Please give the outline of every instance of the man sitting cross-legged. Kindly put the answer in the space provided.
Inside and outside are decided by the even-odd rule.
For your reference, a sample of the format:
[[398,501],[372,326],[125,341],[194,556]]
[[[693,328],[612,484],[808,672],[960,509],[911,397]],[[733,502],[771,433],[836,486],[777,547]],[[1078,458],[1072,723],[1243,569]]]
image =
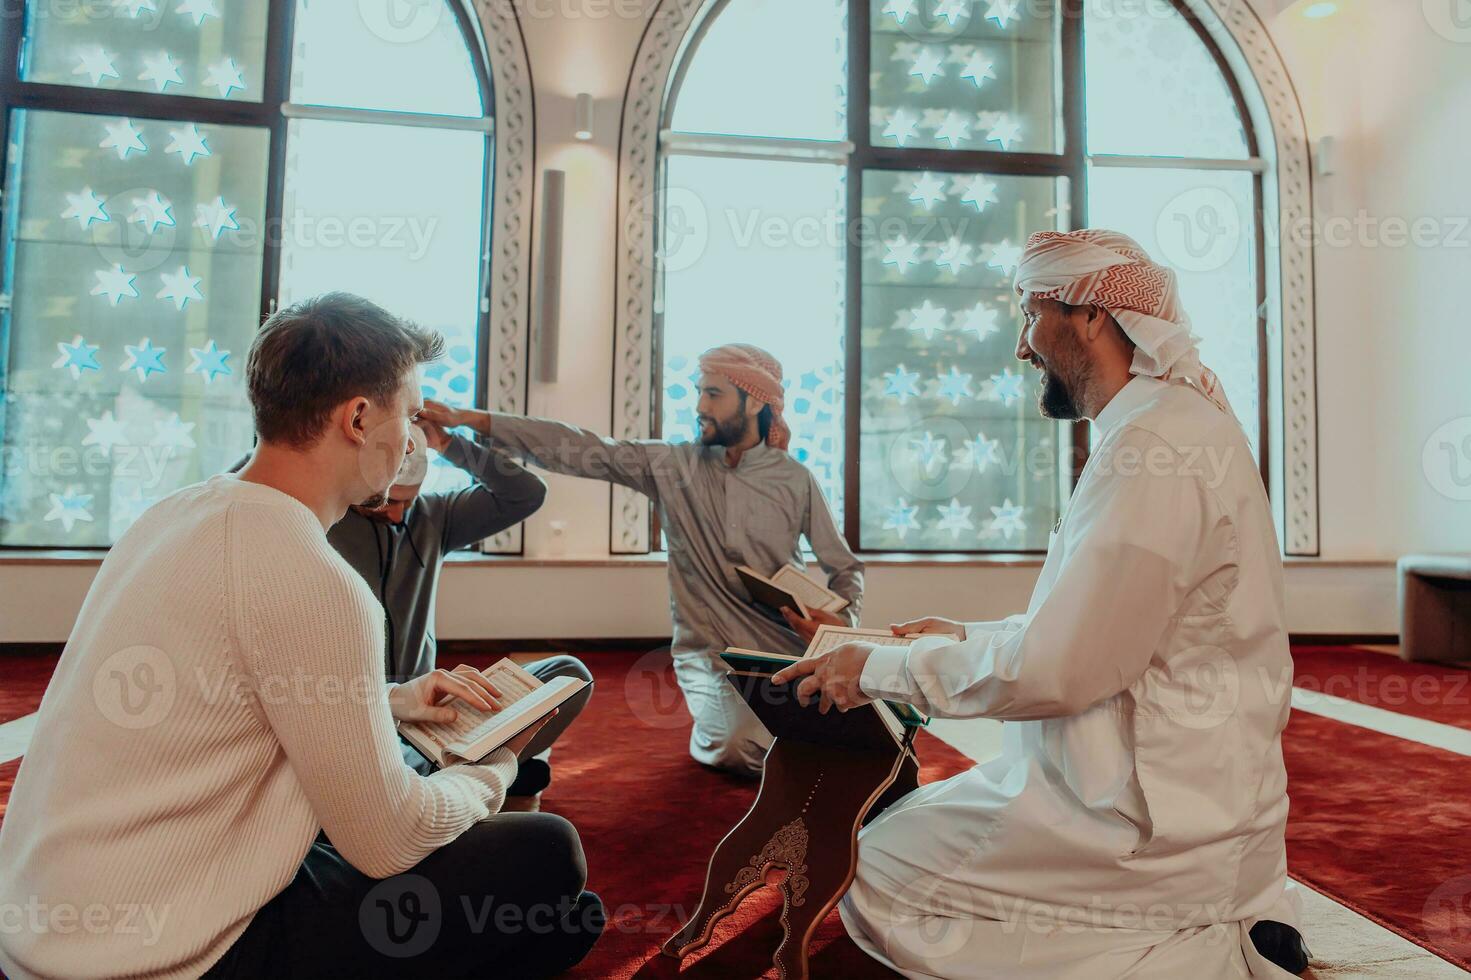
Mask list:
[[[328,531],[327,540],[371,587],[384,608],[386,641],[383,667],[389,682],[403,682],[425,675],[436,668],[437,646],[434,631],[435,603],[444,557],[523,521],[539,508],[545,497],[545,483],[502,450],[449,433],[433,422],[420,420],[412,434],[414,445],[381,507],[355,505]],[[593,692],[591,684],[561,705],[523,753],[516,779],[507,790],[506,809],[536,809],[538,795],[550,782],[549,756],[552,745],[584,709]],[[420,493],[428,473],[430,448],[471,476],[471,486],[448,491]],[[526,664],[525,669],[544,682],[564,675],[591,682],[587,668],[577,659],[563,654]],[[435,766],[404,739],[400,739],[404,760],[426,776]]]
[[850,602],[839,619],[826,613],[823,620],[851,624],[857,621],[862,590],[862,563],[850,552],[810,471],[786,453],[790,434],[782,418],[781,366],[765,350],[735,343],[706,352],[700,359],[699,442],[679,444],[652,440],[611,440],[559,422],[425,404],[424,419],[449,427],[468,425],[495,443],[525,455],[550,471],[612,481],[638,490],[654,500],[668,544],[675,673],[694,721],[689,750],[696,761],[743,774],[759,774],[771,737],[726,678],[717,654],[729,646],[799,654],[806,645],[795,629],[810,633],[816,624],[788,616],[788,625],[752,604],[735,570],[745,564],[767,575],[789,562],[803,565],[799,541],[804,535],[830,579],[829,587]]
[[11,977],[195,976],[547,976],[580,961],[602,930],[601,903],[584,889],[585,867],[578,835],[565,820],[546,813],[497,813],[528,735],[483,761],[421,776],[402,762],[394,722],[451,716],[450,697],[483,708],[490,702],[476,672],[435,671],[402,685],[384,685],[383,613],[370,588],[331,548],[324,533],[355,503],[381,504],[402,462],[420,404],[416,367],[438,355],[443,341],[356,297],[334,293],[278,311],[252,342],[246,376],[260,445],[245,470],[180,490],[151,508],[119,539],[97,573],[46,695],[0,831],[0,906],[37,909],[19,929],[0,930],[0,964]]

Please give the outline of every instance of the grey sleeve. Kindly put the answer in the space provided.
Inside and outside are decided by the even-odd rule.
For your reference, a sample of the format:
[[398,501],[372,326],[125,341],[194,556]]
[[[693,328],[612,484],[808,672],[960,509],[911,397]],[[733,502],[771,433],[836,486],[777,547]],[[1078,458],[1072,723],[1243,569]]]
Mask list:
[[657,477],[661,468],[677,465],[673,445],[653,440],[615,440],[557,421],[493,413],[488,437],[492,442],[522,455],[551,472],[606,481],[626,486],[652,497],[657,497]]
[[444,453],[446,459],[471,475],[474,481],[470,487],[443,494],[426,495],[421,504],[439,526],[443,547],[446,552],[469,546],[523,521],[540,508],[546,497],[546,484],[540,477],[529,471],[503,450],[479,445],[458,435],[453,435]]
[[837,526],[826,499],[816,481],[809,473],[807,511],[803,531],[819,564],[829,576],[829,588],[850,602],[843,611],[852,626],[858,624],[863,594],[864,564],[852,552]]

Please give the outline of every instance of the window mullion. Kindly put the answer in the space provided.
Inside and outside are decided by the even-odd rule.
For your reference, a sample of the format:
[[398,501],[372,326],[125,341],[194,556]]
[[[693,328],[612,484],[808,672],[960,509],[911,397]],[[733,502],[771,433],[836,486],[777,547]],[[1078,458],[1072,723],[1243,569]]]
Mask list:
[[283,234],[287,130],[287,121],[281,110],[289,96],[295,0],[270,0],[263,100],[263,104],[269,108],[270,147],[265,204],[267,233],[263,239],[260,315],[263,319],[275,311],[280,284],[281,244]]
[[844,419],[843,531],[849,547],[857,552],[861,545],[860,472],[862,393],[862,244],[852,230],[861,227],[863,173],[870,157],[871,67],[871,6],[869,0],[850,0],[848,21],[848,120],[849,141],[855,149],[848,163],[846,178],[846,255],[845,270]]

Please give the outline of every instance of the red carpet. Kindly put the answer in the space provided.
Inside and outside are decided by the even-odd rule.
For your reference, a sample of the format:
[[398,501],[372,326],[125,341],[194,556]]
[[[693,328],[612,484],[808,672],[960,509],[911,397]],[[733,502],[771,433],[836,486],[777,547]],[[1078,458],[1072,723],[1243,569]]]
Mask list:
[[1443,724],[1471,729],[1471,670],[1447,664],[1405,662],[1393,655],[1351,647],[1304,646],[1293,648],[1294,686],[1308,691],[1329,695]]
[[58,660],[58,655],[25,654],[0,656],[0,675],[3,679],[3,685],[0,689],[0,724],[35,712],[39,706],[44,691]]
[[[611,915],[609,929],[588,960],[571,975],[582,978],[672,977],[673,962],[656,955],[658,947],[684,920],[699,897],[707,855],[726,830],[745,813],[756,784],[701,768],[687,758],[688,719],[665,657],[620,651],[582,655],[598,680],[598,690],[583,718],[568,732],[553,758],[557,777],[545,796],[545,809],[569,817],[580,830],[589,860],[589,886],[601,894]],[[1289,866],[1294,875],[1332,898],[1464,968],[1471,970],[1471,806],[1466,805],[1468,761],[1462,756],[1296,711],[1284,738],[1292,804],[1287,834]],[[1351,648],[1305,647],[1294,651],[1298,686],[1447,724],[1471,727],[1462,668],[1404,663],[1395,657]],[[681,978],[761,976],[781,935],[774,904],[758,893],[721,927],[705,955],[685,962]],[[814,938],[813,975],[858,978],[889,976],[847,939],[834,915]],[[34,711],[55,658],[0,659],[6,689],[0,696],[0,721]],[[965,769],[969,760],[926,735],[922,747],[927,781]],[[19,762],[0,763],[0,818]],[[749,935],[739,944],[721,942],[742,929]]]
[[1467,757],[1295,710],[1283,740],[1291,803],[1287,834],[1288,863],[1291,874],[1347,906],[1466,969],[1471,969],[1471,807],[1467,801],[1470,764]]
[[[602,897],[610,917],[608,929],[591,954],[570,976],[616,980],[673,975],[675,962],[657,954],[659,945],[681,926],[700,898],[709,853],[754,800],[757,784],[703,768],[688,759],[689,720],[673,678],[668,656],[620,652],[579,655],[594,673],[597,687],[587,710],[553,750],[554,782],[544,796],[543,809],[564,815],[578,827],[589,861],[589,886]],[[758,977],[768,968],[781,933],[776,905],[755,894],[719,928],[705,955],[685,961],[681,978]],[[812,975],[857,978],[896,976],[862,953],[845,935],[835,911],[813,938]],[[969,759],[935,739],[922,734],[923,781],[931,781],[969,768]],[[746,928],[752,933],[739,943],[723,944],[722,939]],[[493,658],[470,661],[480,667]]]

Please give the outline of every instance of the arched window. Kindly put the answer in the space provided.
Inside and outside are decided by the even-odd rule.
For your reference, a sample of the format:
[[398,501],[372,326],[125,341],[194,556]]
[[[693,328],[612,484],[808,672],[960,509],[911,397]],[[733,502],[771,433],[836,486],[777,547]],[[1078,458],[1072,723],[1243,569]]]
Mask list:
[[291,0],[120,0],[116,3],[26,4],[25,18],[6,26],[0,62],[5,134],[4,307],[0,330],[0,375],[5,382],[0,547],[105,547],[161,496],[227,468],[249,448],[253,431],[243,378],[245,354],[261,318],[280,305],[328,290],[354,291],[446,335],[448,357],[425,371],[425,395],[453,402],[484,404],[492,298],[490,248],[496,101],[479,22],[461,2],[396,5]]
[[[659,46],[670,49],[657,145],[658,191],[647,228],[657,239],[649,354],[662,371],[650,428],[674,440],[691,432],[694,357],[709,344],[740,339],[768,346],[787,366],[795,454],[815,470],[854,547],[868,551],[1043,551],[1089,444],[1087,425],[1058,425],[1037,416],[1035,373],[1013,357],[1019,312],[1010,285],[1020,247],[1033,231],[1098,225],[1118,228],[1175,269],[1207,362],[1220,374],[1267,477],[1271,468],[1270,411],[1268,328],[1275,311],[1275,247],[1265,239],[1263,178],[1273,157],[1261,92],[1244,92],[1218,41],[1196,13],[1211,0],[1104,0],[1021,3],[1016,0],[718,0],[704,3],[664,1],[655,15],[633,79],[658,75]],[[1211,21],[1218,36],[1248,28]],[[618,339],[630,353],[633,325],[625,324]],[[636,271],[619,284],[636,297]]]

